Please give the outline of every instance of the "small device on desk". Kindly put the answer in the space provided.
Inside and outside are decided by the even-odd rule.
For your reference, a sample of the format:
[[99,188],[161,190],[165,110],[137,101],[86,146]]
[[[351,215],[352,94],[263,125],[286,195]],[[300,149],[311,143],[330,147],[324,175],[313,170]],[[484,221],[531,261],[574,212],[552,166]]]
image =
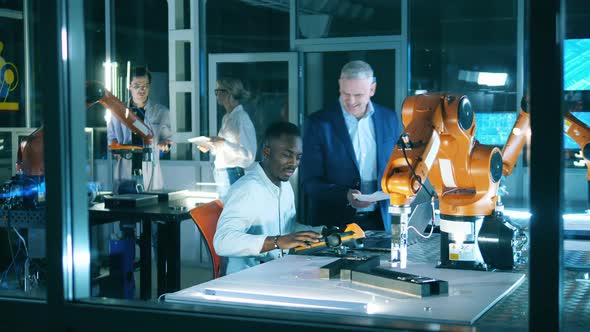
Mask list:
[[169,190],[161,189],[163,190],[158,190],[146,191],[142,192],[142,194],[153,195],[157,195],[158,199],[158,201],[162,202],[171,201],[177,200],[185,198],[188,193],[188,190]]
[[140,194],[121,194],[123,195],[104,196],[105,208],[113,209],[114,208],[135,208],[147,206],[154,205],[158,203],[158,195]]
[[310,247],[299,247],[293,248],[292,253],[303,255],[310,255],[326,251],[332,252],[339,256],[346,255],[348,249],[362,247],[365,234],[363,230],[355,222],[347,225],[346,229],[343,231],[337,227],[325,228],[322,234],[322,240],[316,243],[310,243]]

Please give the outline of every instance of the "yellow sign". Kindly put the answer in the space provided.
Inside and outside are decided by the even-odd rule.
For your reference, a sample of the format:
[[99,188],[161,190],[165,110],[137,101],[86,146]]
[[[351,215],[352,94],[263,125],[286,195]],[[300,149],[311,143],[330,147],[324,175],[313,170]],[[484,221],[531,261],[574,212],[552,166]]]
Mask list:
[[13,63],[7,62],[4,59],[1,55],[4,48],[4,44],[0,41],[0,110],[11,111],[19,111],[19,106],[18,102],[11,102],[7,100],[11,92],[15,90],[19,82],[18,71],[16,67]]

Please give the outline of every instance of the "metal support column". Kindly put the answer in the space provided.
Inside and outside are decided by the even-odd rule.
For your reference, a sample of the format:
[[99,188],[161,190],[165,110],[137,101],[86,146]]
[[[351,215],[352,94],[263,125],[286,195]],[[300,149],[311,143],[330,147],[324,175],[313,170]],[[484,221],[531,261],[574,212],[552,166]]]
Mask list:
[[562,217],[563,195],[563,169],[562,146],[563,142],[562,79],[562,71],[563,11],[559,1],[529,1],[530,15],[529,29],[530,51],[529,61],[530,65],[529,85],[530,89],[530,109],[532,134],[531,147],[531,182],[530,189],[531,205],[530,238],[531,242],[530,250],[529,331],[560,331],[562,324],[562,274],[563,246],[562,239],[563,221]]

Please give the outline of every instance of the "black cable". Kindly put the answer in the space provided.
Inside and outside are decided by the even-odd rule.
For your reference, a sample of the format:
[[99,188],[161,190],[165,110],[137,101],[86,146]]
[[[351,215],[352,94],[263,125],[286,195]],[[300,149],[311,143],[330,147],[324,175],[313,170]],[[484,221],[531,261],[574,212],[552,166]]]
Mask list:
[[414,169],[410,163],[407,157],[405,149],[405,143],[402,143],[401,146],[402,150],[405,160],[413,175],[419,183],[424,190],[428,193],[431,198],[435,197],[434,196],[423,183],[420,177],[417,176]]

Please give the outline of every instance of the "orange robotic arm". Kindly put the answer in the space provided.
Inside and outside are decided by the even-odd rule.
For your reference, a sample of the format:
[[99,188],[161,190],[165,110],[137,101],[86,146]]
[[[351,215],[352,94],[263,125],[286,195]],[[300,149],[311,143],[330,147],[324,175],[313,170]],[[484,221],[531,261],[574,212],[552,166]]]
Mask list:
[[390,195],[390,213],[400,216],[400,223],[392,223],[392,265],[399,261],[401,268],[405,267],[407,251],[407,231],[410,211],[409,204],[428,177],[438,196],[441,215],[441,227],[445,226],[448,232],[457,232],[463,234],[472,234],[470,223],[456,223],[452,221],[443,225],[442,219],[453,220],[465,218],[469,219],[490,215],[494,210],[497,199],[497,191],[502,172],[502,154],[498,148],[479,144],[475,139],[475,117],[467,96],[439,93],[407,97],[402,108],[403,121],[406,128],[391,156],[382,179],[382,189]]
[[44,133],[43,126],[26,137],[20,142],[17,154],[16,169],[17,174],[21,173],[28,176],[44,176],[44,164],[43,141]]
[[420,188],[423,181],[428,177],[439,197],[441,213],[465,216],[486,215],[493,211],[497,186],[501,175],[502,159],[500,149],[479,144],[474,138],[475,130],[475,117],[469,101],[465,96],[449,94],[428,94],[407,97],[403,105],[403,120],[406,128],[390,159],[382,180],[383,191],[389,193],[392,207],[408,205]]
[[503,161],[502,171],[503,175],[507,176],[511,174],[524,145],[526,142],[530,132],[530,118],[527,110],[526,103],[523,96],[523,100],[521,103],[521,108],[517,119],[514,125],[510,135],[502,151],[502,163]]
[[564,116],[564,132],[576,142],[580,148],[582,152],[583,157],[586,162],[587,170],[587,178],[590,182],[590,168],[588,164],[590,161],[590,128],[578,119],[571,113],[567,110]]
[[[145,152],[146,150],[151,151],[151,142],[153,135],[152,130],[132,112],[127,106],[105,89],[103,85],[97,82],[87,82],[87,108],[98,103],[111,110],[112,114],[116,117],[127,127],[133,132],[141,137],[144,142],[144,147],[131,146],[114,143],[108,148],[112,151],[138,151]],[[43,137],[44,131],[42,127],[21,141],[19,148],[16,164],[17,173],[22,173],[28,176],[44,176],[44,170]]]
[[399,207],[408,206],[421,188],[423,183],[426,179],[440,148],[440,139],[439,134],[442,128],[442,106],[444,97],[437,95],[422,95],[406,98],[402,108],[402,118],[405,128],[390,158],[382,179],[382,187],[384,192],[390,194],[391,205]]
[[144,143],[144,147],[122,145],[114,142],[109,146],[109,150],[113,151],[126,150],[144,150],[147,148],[151,148],[151,144],[153,136],[153,131],[122,102],[108,91],[101,83],[92,81],[86,83],[87,107],[90,107],[95,104],[99,103],[106,108],[110,110],[112,115],[116,117],[119,121],[133,132],[141,137]]

